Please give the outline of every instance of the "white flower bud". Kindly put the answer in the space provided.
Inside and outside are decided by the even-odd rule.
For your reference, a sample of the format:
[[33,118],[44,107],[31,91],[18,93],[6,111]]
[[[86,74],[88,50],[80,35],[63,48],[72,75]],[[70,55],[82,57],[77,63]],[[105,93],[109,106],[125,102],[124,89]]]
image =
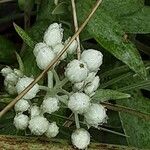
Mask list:
[[33,107],[32,105],[29,111],[29,112],[31,116],[31,118],[36,117],[34,116],[39,116],[41,112],[39,107],[35,105],[33,105]]
[[72,144],[79,149],[83,149],[87,148],[87,147],[90,143],[90,136],[89,132],[82,128],[78,129],[74,132],[73,132],[71,136]]
[[82,90],[84,85],[84,81],[80,82],[78,82],[74,84],[73,88],[80,91],[81,90]]
[[17,94],[17,91],[15,86],[10,84],[6,84],[8,85],[5,87],[7,92],[11,95],[13,95]]
[[28,126],[29,118],[27,115],[21,114],[17,114],[14,119],[14,123],[15,127],[19,130],[25,130],[27,127]]
[[72,110],[73,112],[81,114],[85,113],[88,109],[90,105],[90,97],[83,93],[76,92],[78,93],[74,93],[74,94],[70,96],[68,103],[68,108]]
[[101,52],[93,49],[89,49],[89,50],[82,51],[84,52],[81,54],[81,60],[85,62],[86,63],[88,68],[91,72],[99,70],[100,65],[101,67],[103,56]]
[[61,24],[55,23],[54,23],[50,25],[46,31],[44,35],[44,40],[46,44],[53,47],[54,46],[62,42],[63,36],[63,29],[61,28]]
[[85,85],[93,81],[95,77],[95,74],[96,76],[97,72],[90,72],[85,80]]
[[49,113],[50,114],[58,110],[59,108],[59,102],[58,98],[54,97],[45,97],[41,106],[41,110],[45,113]]
[[30,105],[27,100],[22,99],[20,100],[15,104],[14,108],[16,112],[23,112],[28,110],[30,106]]
[[23,78],[23,73],[19,70],[18,69],[14,69],[14,73],[16,76],[21,78],[22,76]]
[[[56,55],[64,48],[64,45],[61,43],[57,44],[56,46],[54,46],[53,50]],[[67,53],[66,52],[61,56],[61,60],[65,59],[67,57]]]
[[[71,54],[75,53],[76,50],[78,46],[78,44],[76,40],[74,40],[69,47],[68,47],[66,52],[69,54]],[[69,43],[67,42],[69,42],[71,38],[67,38],[69,39],[65,41],[65,45]]]
[[85,80],[88,75],[88,70],[86,64],[83,62],[78,60],[74,60],[72,61],[68,64],[66,69],[65,72],[66,77],[73,83],[77,82],[81,82],[81,81]]
[[13,73],[13,70],[8,66],[7,66],[1,70],[1,72],[3,76],[7,76],[8,74]]
[[45,135],[49,138],[56,137],[59,132],[59,128],[56,123],[57,122],[52,122],[54,123],[50,123],[46,132],[45,131]]
[[42,70],[44,70],[51,62],[55,57],[56,56],[54,52],[53,53],[52,49],[47,46],[48,47],[44,46],[46,47],[43,47],[43,49],[39,50],[36,57],[37,66]]
[[32,134],[37,135],[41,135],[45,133],[48,128],[49,123],[47,119],[41,116],[36,116],[32,118],[31,119],[29,122],[29,128]]
[[11,73],[7,75],[4,82],[6,83],[4,84],[7,84],[16,85],[18,81],[18,76],[17,76],[13,73]]
[[85,120],[88,125],[88,126],[92,126],[97,128],[98,126],[99,125],[105,123],[107,118],[106,111],[106,110],[102,105],[98,104],[92,104],[86,113],[84,114]]
[[[21,78],[20,78],[16,85],[16,87],[18,94],[22,92],[27,86],[31,84],[34,80],[33,78],[25,77]],[[22,98],[26,99],[30,99],[34,98],[39,90],[39,86],[40,85],[36,84],[26,93],[28,94],[24,94],[26,95]]]
[[84,88],[84,92],[88,95],[92,96],[96,93],[95,92],[99,86],[99,82],[100,82],[99,76],[96,76],[92,82],[88,83],[86,87]]

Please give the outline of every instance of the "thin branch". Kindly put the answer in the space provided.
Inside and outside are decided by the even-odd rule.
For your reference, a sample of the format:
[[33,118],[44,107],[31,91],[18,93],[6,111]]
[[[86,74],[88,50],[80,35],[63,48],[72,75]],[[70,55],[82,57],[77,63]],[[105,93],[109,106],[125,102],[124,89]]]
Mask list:
[[107,106],[105,107],[111,110],[122,112],[128,113],[141,118],[146,120],[150,120],[150,114],[148,114],[138,111],[137,110],[126,107],[119,105],[109,103],[105,102],[101,102],[102,105]]
[[0,3],[13,2],[16,0],[1,0]]
[[50,70],[51,70],[54,65],[60,60],[60,58],[65,52],[70,45],[76,38],[81,32],[87,24],[97,9],[100,4],[101,4],[102,0],[98,0],[94,6],[90,13],[84,22],[80,27],[78,30],[72,37],[68,43],[62,50],[52,61],[40,75],[28,86],[10,103],[0,112],[0,118],[15,105],[15,103],[21,99],[36,83],[42,78],[43,78],[46,73]]

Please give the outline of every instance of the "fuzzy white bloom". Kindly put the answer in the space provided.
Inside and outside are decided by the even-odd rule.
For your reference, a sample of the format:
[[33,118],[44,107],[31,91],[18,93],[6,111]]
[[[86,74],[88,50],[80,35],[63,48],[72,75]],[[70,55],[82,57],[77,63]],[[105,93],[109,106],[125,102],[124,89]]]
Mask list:
[[39,116],[41,112],[39,107],[35,105],[33,105],[32,107],[31,105],[29,112],[31,116],[31,118],[36,117],[34,116]]
[[[18,94],[22,92],[26,87],[34,81],[34,79],[30,77],[22,77],[24,78],[20,78],[16,85],[16,87]],[[28,94],[24,94],[26,95],[22,98],[26,99],[30,99],[34,98],[39,90],[39,86],[40,85],[36,84],[26,93]]]
[[73,88],[80,91],[81,90],[83,89],[84,85],[84,81],[80,82],[78,82],[74,84]]
[[99,70],[100,65],[101,67],[103,56],[101,52],[93,49],[89,49],[84,51],[83,52],[81,55],[81,60],[85,62],[86,63],[88,68],[91,72]]
[[18,81],[18,77],[15,73],[12,73],[8,74],[5,78],[5,82],[4,80],[5,84],[7,84],[16,85]]
[[86,64],[83,62],[75,59],[75,60],[72,61],[68,64],[66,69],[65,72],[66,77],[73,83],[80,82],[84,80],[85,80],[88,75],[88,70]]
[[85,80],[85,85],[93,81],[95,77],[95,74],[96,76],[97,72],[90,72]]
[[88,95],[92,96],[96,93],[95,92],[99,86],[100,79],[99,76],[96,76],[93,80],[93,81],[88,84],[87,85],[84,89],[84,92]]
[[57,122],[52,122],[54,123],[50,123],[46,132],[45,131],[45,135],[49,138],[56,137],[59,132],[59,128],[56,123]]
[[85,120],[88,126],[92,126],[97,128],[98,126],[99,125],[105,123],[107,121],[107,117],[106,110],[102,105],[98,104],[92,104],[86,113],[84,114]]
[[11,95],[13,95],[17,94],[17,91],[15,86],[10,84],[7,84],[7,86],[5,88],[7,92]]
[[23,73],[19,70],[18,69],[14,69],[14,74],[18,77],[23,77]]
[[[78,44],[76,40],[74,40],[69,47],[68,47],[66,52],[69,54],[73,54],[76,50],[78,46]],[[65,45],[69,43],[67,42],[69,42],[71,38],[70,37],[65,41]]]
[[[57,44],[57,45],[53,47],[53,50],[56,55],[64,48],[64,45],[61,43]],[[61,56],[61,60],[65,59],[67,57],[67,53],[66,52]]]
[[74,132],[73,132],[71,136],[72,144],[79,149],[83,149],[87,148],[87,147],[90,143],[90,136],[89,132],[82,128],[78,129]]
[[62,42],[63,36],[63,29],[61,28],[61,24],[55,23],[54,23],[50,25],[46,31],[44,35],[44,42],[48,45],[53,47],[54,46]]
[[46,46],[44,47],[37,52],[39,53],[35,52],[34,52],[36,56],[36,58],[37,66],[42,70],[44,70],[51,62],[55,57],[56,55],[55,54],[50,47]]
[[59,102],[58,98],[54,97],[45,97],[41,106],[41,110],[45,113],[49,113],[50,114],[58,110],[59,108]]
[[27,127],[28,126],[29,118],[27,115],[21,114],[17,114],[14,119],[14,123],[15,127],[19,130],[25,130]]
[[45,133],[48,128],[49,123],[47,119],[42,116],[36,116],[32,118],[31,119],[29,122],[29,126],[28,126],[32,134],[37,135],[41,135]]
[[90,106],[90,97],[83,93],[76,92],[75,94],[74,92],[74,94],[70,96],[68,103],[68,108],[72,110],[73,112],[77,113],[82,114],[86,112]]
[[28,110],[30,106],[29,102],[26,100],[22,99],[20,100],[15,104],[14,108],[16,112],[23,112]]
[[7,76],[8,74],[13,73],[13,70],[8,66],[4,67],[1,71],[1,72],[3,76]]

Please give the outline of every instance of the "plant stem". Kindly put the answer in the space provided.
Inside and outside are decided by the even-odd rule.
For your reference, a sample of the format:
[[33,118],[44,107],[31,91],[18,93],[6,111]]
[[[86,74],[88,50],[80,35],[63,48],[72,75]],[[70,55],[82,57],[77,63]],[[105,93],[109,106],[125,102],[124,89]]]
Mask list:
[[80,127],[79,118],[77,113],[74,113],[75,119],[76,128],[79,129]]
[[49,88],[53,88],[53,75],[52,71],[49,71],[47,72],[48,76],[48,86]]
[[46,91],[50,91],[50,89],[48,87],[44,86],[39,86],[39,89],[42,90]]

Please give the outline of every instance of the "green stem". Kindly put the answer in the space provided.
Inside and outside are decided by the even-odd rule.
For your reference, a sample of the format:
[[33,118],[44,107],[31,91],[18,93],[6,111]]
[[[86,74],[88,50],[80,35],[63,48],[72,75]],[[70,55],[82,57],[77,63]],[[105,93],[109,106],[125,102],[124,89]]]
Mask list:
[[55,69],[52,70],[54,77],[54,78],[56,82],[57,85],[60,81],[59,77]]
[[53,88],[53,75],[52,71],[48,71],[47,75],[48,73],[48,86],[49,88]]
[[39,86],[39,89],[42,90],[46,91],[50,91],[50,89],[48,87],[44,86]]
[[75,119],[76,128],[79,129],[80,127],[79,118],[77,113],[74,113]]

